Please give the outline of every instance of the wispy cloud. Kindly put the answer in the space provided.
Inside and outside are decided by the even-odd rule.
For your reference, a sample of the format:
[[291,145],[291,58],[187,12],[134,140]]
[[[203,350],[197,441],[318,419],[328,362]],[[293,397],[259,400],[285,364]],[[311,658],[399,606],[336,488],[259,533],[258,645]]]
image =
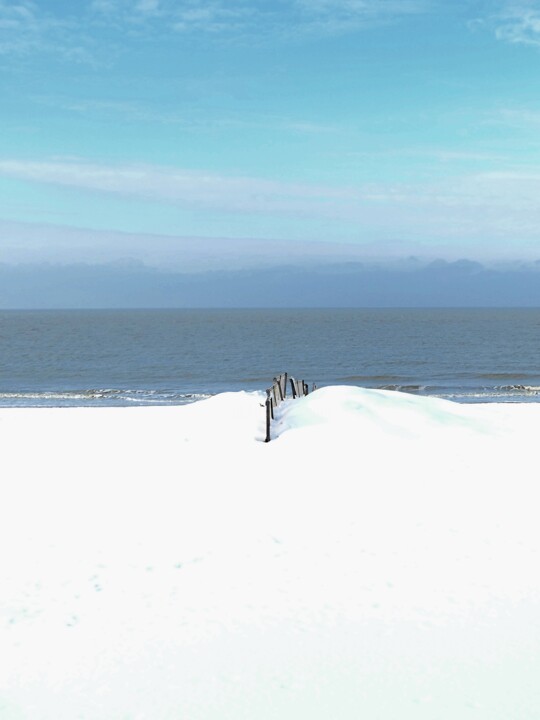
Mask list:
[[428,0],[295,0],[292,7],[296,10],[297,26],[295,30],[312,34],[336,35],[349,33],[370,25],[396,20],[406,16],[424,13],[430,9],[433,4]]
[[[396,241],[420,252],[432,247],[461,248],[474,247],[486,257],[502,256],[517,248],[537,255],[540,238],[540,167],[518,170],[505,169],[456,175],[427,183],[378,183],[339,187],[276,181],[256,177],[236,176],[157,166],[118,166],[93,164],[74,159],[39,162],[0,160],[0,176],[68,188],[85,194],[84,203],[98,213],[103,198],[109,210],[115,198],[133,198],[138,212],[145,217],[156,210],[155,203],[165,204],[187,212],[191,218],[204,218],[205,227],[234,227],[239,220],[243,236],[260,235],[261,221],[266,228],[280,228],[275,236],[290,240],[308,237],[334,241],[354,238],[363,243],[383,244]],[[75,222],[75,216],[68,219],[38,213],[27,214],[36,221],[57,222]],[[77,215],[82,227],[95,227],[89,214],[84,221]],[[168,230],[155,230],[147,222],[145,232],[172,232]],[[126,231],[134,230],[128,221]],[[108,226],[97,223],[104,231]]]
[[489,124],[503,125],[513,128],[525,130],[532,130],[535,132],[540,128],[540,110],[533,108],[517,107],[511,108],[502,108],[497,112],[492,114],[489,119]]
[[153,15],[160,14],[162,10],[162,0],[92,0],[89,4],[89,8],[91,12],[108,16],[127,14],[132,15],[138,13],[142,15]]
[[46,9],[31,0],[0,0],[0,55],[25,57],[45,54],[58,56],[71,63],[83,63],[97,65],[92,49],[95,44],[88,33],[86,25],[75,13],[55,14],[52,10]]
[[106,22],[109,27],[136,29],[140,35],[151,34],[155,32],[175,34],[179,33],[188,34],[228,35],[243,34],[255,26],[262,18],[275,13],[263,4],[247,3],[243,0],[181,0],[177,2],[170,0],[93,0],[89,7],[91,20],[96,23]]
[[181,111],[169,110],[141,102],[92,98],[83,98],[73,99],[60,95],[44,95],[32,96],[33,102],[40,106],[51,107],[89,118],[93,118],[139,122],[157,125],[172,125],[181,127],[187,131],[201,131],[219,129],[231,129],[235,130],[250,129],[267,132],[291,134],[301,136],[318,136],[344,133],[344,128],[338,124],[323,123],[312,120],[307,117],[284,116],[252,112],[248,113],[223,112],[216,115],[208,112],[204,105],[193,104]]
[[42,42],[44,33],[52,21],[40,16],[37,6],[32,2],[25,0],[16,3],[0,0],[0,54],[17,53],[24,53],[33,50]]
[[511,0],[499,4],[499,10],[492,13],[482,22],[492,28],[497,39],[510,43],[540,46],[540,2],[536,0]]
[[444,164],[482,164],[485,168],[485,164],[502,163],[509,163],[511,160],[510,156],[499,153],[450,149],[442,147],[413,147],[393,148],[384,150],[357,152],[349,153],[347,157],[356,160],[361,158],[394,160],[398,158],[408,158],[423,161],[434,162]]
[[268,265],[297,263],[305,266],[313,262],[342,261],[375,258],[411,253],[414,246],[392,243],[365,244],[330,242],[313,242],[300,240],[271,238],[182,236],[93,230],[44,223],[12,222],[0,220],[0,262],[26,263],[49,262],[68,264],[74,262],[112,262],[131,257],[151,266],[181,269],[185,271],[204,270],[225,270]]
[[[217,25],[221,29],[228,29],[232,26],[236,29],[252,30],[256,37],[264,37],[270,34],[275,37],[288,38],[347,34],[375,24],[426,12],[431,6],[431,0],[287,0],[273,5],[265,2],[256,2],[247,7],[243,2],[212,2],[208,0],[197,0],[197,8],[193,15],[197,19],[207,16],[211,30]],[[189,20],[191,11],[186,14]]]
[[230,33],[242,33],[258,22],[259,15],[254,9],[237,3],[199,2],[182,7],[178,7],[170,16],[172,29],[178,32],[203,32],[215,34]]
[[123,0],[87,0],[70,6],[69,12],[60,12],[29,0],[0,0],[0,54],[54,51],[72,60],[92,60],[94,46],[105,42],[99,33],[105,29],[108,41],[125,42],[122,33],[128,32],[131,39],[171,35],[200,35],[258,41],[270,38],[284,40],[294,38],[351,33],[372,25],[426,12],[434,0],[282,0],[273,4],[263,0]]
[[[537,103],[532,103],[522,106],[518,105],[502,107],[486,113],[481,124],[486,128],[487,134],[495,132],[498,136],[503,138],[501,148],[505,147],[508,158],[513,157],[516,163],[529,167],[537,162],[538,152],[540,148],[540,110]],[[507,159],[507,167],[511,160]]]
[[105,22],[109,28],[144,26],[150,31],[154,26],[166,31],[180,29],[181,25],[188,29],[206,29],[211,31],[216,24],[226,28],[225,19],[235,17],[238,12],[234,9],[228,9],[227,5],[209,0],[184,0],[173,4],[168,0],[92,0],[89,5],[89,18],[96,23]]
[[107,166],[72,160],[36,162],[3,159],[0,163],[0,175],[42,184],[49,184],[118,197],[132,197],[144,201],[167,203],[195,212],[257,217],[289,217],[308,224],[321,220],[332,221],[336,227],[356,226],[372,237],[451,237],[502,238],[533,238],[537,241],[540,235],[540,167],[527,170],[505,169],[467,174],[423,184],[378,184],[338,187],[275,181],[254,177],[218,175],[214,173],[154,166]]
[[36,182],[171,203],[175,203],[197,209],[237,213],[308,215],[316,211],[317,215],[336,214],[354,204],[355,190],[272,181],[264,179],[239,176],[229,176],[182,169],[175,170],[156,166],[122,166],[116,167],[77,162],[37,162],[0,160],[0,175]]

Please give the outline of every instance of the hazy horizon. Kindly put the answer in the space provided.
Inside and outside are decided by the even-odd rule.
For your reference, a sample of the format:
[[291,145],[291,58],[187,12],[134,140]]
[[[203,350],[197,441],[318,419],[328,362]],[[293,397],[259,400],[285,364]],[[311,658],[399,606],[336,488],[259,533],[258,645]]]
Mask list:
[[237,269],[215,269],[187,272],[149,266],[139,261],[128,260],[96,264],[83,262],[71,264],[36,263],[0,264],[0,309],[123,308],[222,308],[407,307],[540,307],[540,261],[502,265],[491,267],[466,259],[449,262],[442,260],[423,262],[413,257],[397,262],[334,262],[322,261],[308,265],[290,263]]

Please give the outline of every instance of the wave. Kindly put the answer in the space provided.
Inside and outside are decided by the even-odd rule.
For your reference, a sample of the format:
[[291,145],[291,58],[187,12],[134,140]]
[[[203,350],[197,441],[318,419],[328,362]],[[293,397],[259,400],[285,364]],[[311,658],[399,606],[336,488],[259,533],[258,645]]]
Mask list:
[[444,392],[434,393],[439,397],[466,402],[468,401],[501,402],[510,402],[537,401],[540,396],[540,386],[529,386],[517,384],[479,388],[447,388]]
[[383,375],[368,374],[370,375],[353,375],[341,377],[340,376],[339,381],[355,383],[359,383],[360,384],[368,382],[370,383],[375,382],[381,383],[382,382],[391,382],[395,379],[396,375],[381,374]]
[[431,389],[427,386],[418,384],[390,384],[388,385],[382,385],[379,389],[396,391],[408,393],[426,393]]
[[511,384],[487,386],[445,385],[431,385],[416,383],[393,383],[378,385],[378,389],[445,398],[464,402],[481,400],[485,402],[494,401],[540,401],[540,385],[532,385],[516,383]]
[[540,386],[534,386],[528,385],[517,384],[513,385],[501,386],[494,389],[509,392],[524,392],[534,394],[540,393]]
[[517,379],[526,381],[528,379],[538,380],[538,373],[504,372],[486,372],[482,373],[473,373],[465,375],[465,377],[469,377],[478,380],[507,380],[511,381]]
[[0,406],[45,406],[124,405],[135,403],[146,405],[180,405],[187,404],[211,397],[211,393],[182,393],[167,390],[94,388],[95,389],[24,391],[0,391]]
[[[171,389],[117,388],[87,388],[89,389],[51,390],[32,390],[0,391],[0,407],[55,407],[114,406],[185,405],[211,397],[215,392],[179,392]],[[380,389],[448,399],[461,402],[540,402],[540,385],[515,383],[491,385],[469,384],[426,384],[410,382],[396,382],[394,378],[383,377],[394,382],[373,382],[377,376],[369,376],[370,383],[363,384]]]

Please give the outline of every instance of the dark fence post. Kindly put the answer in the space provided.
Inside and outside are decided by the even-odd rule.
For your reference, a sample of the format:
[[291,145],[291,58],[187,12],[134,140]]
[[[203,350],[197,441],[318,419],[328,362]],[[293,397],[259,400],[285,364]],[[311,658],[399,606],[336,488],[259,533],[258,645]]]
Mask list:
[[294,378],[290,377],[290,382],[292,394],[293,399],[295,399],[297,395],[296,390],[296,386]]
[[273,415],[272,410],[272,402],[269,391],[267,391],[267,397],[265,405],[266,405],[266,435],[265,442],[269,442],[271,439],[271,420]]
[[284,400],[282,385],[281,379],[281,375],[280,374],[279,378],[274,378],[273,380],[274,386],[278,387],[279,393],[279,400],[282,401]]

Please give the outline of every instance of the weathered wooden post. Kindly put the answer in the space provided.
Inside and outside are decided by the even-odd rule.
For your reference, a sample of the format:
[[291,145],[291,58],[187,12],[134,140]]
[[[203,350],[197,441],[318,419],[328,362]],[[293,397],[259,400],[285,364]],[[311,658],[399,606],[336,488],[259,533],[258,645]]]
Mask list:
[[267,390],[267,396],[265,406],[266,404],[266,435],[265,442],[269,442],[271,439],[271,421],[273,418],[272,404],[272,400],[270,396],[270,390]]
[[282,385],[281,380],[281,376],[280,374],[279,378],[273,378],[273,382],[275,387],[276,385],[279,391],[279,400],[280,402],[284,400]]
[[290,381],[293,399],[295,399],[297,396],[296,387],[296,383],[294,379],[291,376]]

